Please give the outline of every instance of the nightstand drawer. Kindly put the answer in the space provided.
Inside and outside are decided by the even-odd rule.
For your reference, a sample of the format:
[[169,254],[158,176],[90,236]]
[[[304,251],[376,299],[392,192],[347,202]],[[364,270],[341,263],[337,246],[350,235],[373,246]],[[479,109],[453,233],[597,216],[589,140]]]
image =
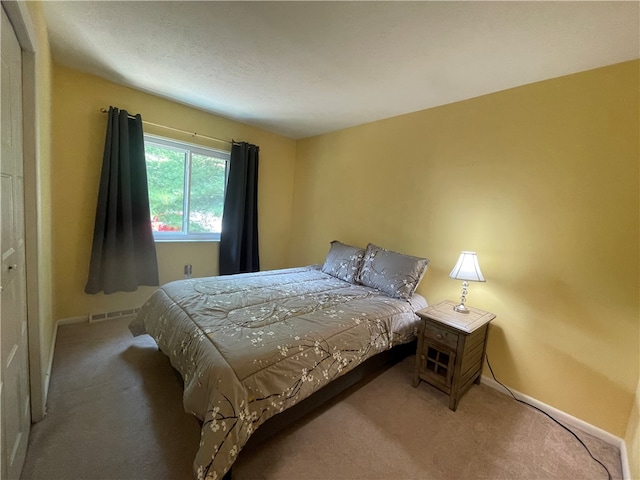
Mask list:
[[423,335],[428,338],[438,342],[446,346],[450,347],[454,349],[457,347],[458,339],[458,334],[441,327],[430,322],[424,321],[424,331]]

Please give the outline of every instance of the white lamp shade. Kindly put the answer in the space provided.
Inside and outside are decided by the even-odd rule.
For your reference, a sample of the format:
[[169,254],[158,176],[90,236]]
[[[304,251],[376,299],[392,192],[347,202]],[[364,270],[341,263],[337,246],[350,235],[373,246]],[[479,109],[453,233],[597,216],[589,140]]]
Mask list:
[[479,266],[476,252],[467,251],[463,251],[449,276],[454,279],[464,280],[469,281],[484,282],[485,280]]

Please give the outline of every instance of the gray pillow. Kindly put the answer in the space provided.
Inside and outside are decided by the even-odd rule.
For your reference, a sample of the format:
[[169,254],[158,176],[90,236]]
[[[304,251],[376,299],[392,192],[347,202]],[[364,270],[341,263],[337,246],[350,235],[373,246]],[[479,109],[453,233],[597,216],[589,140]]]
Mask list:
[[345,281],[352,283],[356,283],[364,257],[364,249],[344,244],[335,240],[331,242],[331,246],[322,268],[323,272]]
[[429,259],[421,258],[402,254],[388,250],[369,244],[366,249],[359,280],[363,285],[377,289],[395,298],[408,299],[413,295],[429,264]]

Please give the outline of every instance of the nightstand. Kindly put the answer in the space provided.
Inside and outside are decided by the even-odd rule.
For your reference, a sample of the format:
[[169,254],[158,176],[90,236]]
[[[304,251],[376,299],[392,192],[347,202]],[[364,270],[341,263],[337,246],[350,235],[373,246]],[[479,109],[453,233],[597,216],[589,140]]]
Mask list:
[[468,315],[454,311],[455,302],[444,301],[416,312],[422,320],[418,342],[413,386],[417,387],[421,379],[450,395],[449,408],[455,411],[461,398],[475,381],[479,385],[485,351],[489,322],[495,318],[494,314],[470,306]]

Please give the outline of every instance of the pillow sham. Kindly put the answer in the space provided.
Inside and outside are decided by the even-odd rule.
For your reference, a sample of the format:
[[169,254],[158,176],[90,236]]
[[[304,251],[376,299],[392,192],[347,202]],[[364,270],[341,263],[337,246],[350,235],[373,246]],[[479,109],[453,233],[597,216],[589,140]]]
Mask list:
[[333,240],[322,268],[323,272],[345,281],[352,283],[356,283],[364,257],[365,249],[344,244],[336,240]]
[[366,249],[363,264],[360,271],[359,282],[366,286],[377,289],[395,298],[407,299],[412,296],[427,269],[429,263],[428,259],[403,254],[381,248],[369,243]]

